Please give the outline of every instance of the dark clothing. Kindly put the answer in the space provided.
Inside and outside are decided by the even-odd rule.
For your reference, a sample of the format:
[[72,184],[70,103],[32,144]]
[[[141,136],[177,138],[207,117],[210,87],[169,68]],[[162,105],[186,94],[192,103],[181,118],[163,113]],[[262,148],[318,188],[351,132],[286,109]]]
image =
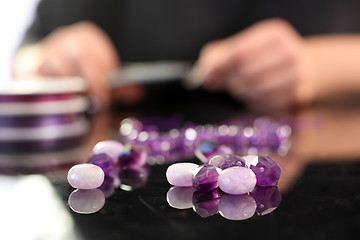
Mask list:
[[300,33],[304,35],[320,33],[339,32],[353,32],[360,31],[360,1],[352,0],[321,0],[317,1],[311,0],[298,1],[282,0],[151,0],[44,0],[39,5],[36,18],[25,38],[25,43],[37,41],[50,33],[57,27],[74,23],[83,20],[93,21],[108,33],[119,53],[123,61],[178,60],[195,60],[202,46],[212,40],[229,36],[243,29],[256,21],[271,17],[281,17],[289,20]]

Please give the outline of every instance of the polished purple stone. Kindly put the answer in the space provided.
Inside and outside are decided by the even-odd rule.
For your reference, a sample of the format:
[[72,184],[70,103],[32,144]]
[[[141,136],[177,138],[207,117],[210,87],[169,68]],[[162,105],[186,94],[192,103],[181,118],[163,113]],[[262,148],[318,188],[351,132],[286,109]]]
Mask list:
[[250,195],[255,199],[257,206],[256,210],[259,215],[265,215],[270,213],[276,209],[280,204],[282,199],[279,191],[277,187],[275,186],[261,187],[263,186],[256,186],[253,191],[250,192]]
[[109,175],[105,175],[104,177],[104,181],[100,187],[98,188],[103,191],[107,191],[108,189],[113,187],[114,185],[114,179],[113,177]]
[[118,159],[119,165],[125,167],[134,168],[139,167],[145,165],[147,158],[148,154],[145,148],[141,146],[126,146],[120,154]]
[[281,168],[280,167],[272,158],[265,156],[257,156],[259,157],[254,157],[250,163],[249,168],[255,173],[257,181],[257,185],[260,186],[276,186],[278,183],[280,176],[281,172]]
[[246,165],[245,160],[241,157],[236,155],[230,154],[224,154],[220,155],[217,155],[210,159],[209,164],[210,164],[219,168],[223,170],[228,168],[236,166],[241,167],[246,167]]
[[199,159],[200,160],[205,163],[208,163],[211,158],[217,155],[224,154],[232,154],[233,152],[233,150],[229,147],[225,145],[220,145],[214,142],[206,140],[204,140],[198,145],[195,151],[195,154]]
[[198,191],[204,191],[202,192],[210,191],[218,187],[218,183],[219,169],[215,166],[207,164],[201,166],[199,171],[194,175],[192,180],[193,184],[193,187]]
[[87,162],[98,166],[103,170],[105,174],[106,174],[112,171],[114,167],[114,162],[112,158],[108,155],[104,153],[100,153],[96,154],[93,154],[89,157]]
[[105,198],[112,196],[115,191],[114,183],[114,179],[113,177],[109,175],[105,175],[104,177],[104,181],[100,187],[97,189],[99,189],[104,192]]

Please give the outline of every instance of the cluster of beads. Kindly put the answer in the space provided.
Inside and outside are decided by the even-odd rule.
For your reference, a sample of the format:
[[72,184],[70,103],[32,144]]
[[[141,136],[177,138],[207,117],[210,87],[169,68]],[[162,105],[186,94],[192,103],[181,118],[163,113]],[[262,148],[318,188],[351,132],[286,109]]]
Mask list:
[[124,145],[116,141],[109,140],[97,143],[94,147],[91,154],[88,159],[87,163],[79,164],[72,167],[68,172],[67,178],[70,185],[78,189],[93,189],[98,188],[107,183],[106,179],[112,178],[111,174],[113,173],[114,168],[119,166],[124,169],[134,169],[142,167],[146,164],[147,152],[145,149],[138,146],[132,146]]
[[220,153],[253,154],[260,152],[275,152],[280,155],[285,155],[289,148],[289,143],[288,139],[291,133],[291,127],[287,124],[274,122],[267,118],[260,118],[249,121],[249,119],[234,119],[223,124],[213,125],[209,124],[205,125],[197,125],[189,123],[183,127],[171,128],[173,126],[179,126],[179,123],[167,124],[168,129],[162,132],[158,124],[154,123],[150,124],[144,124],[139,120],[132,118],[127,118],[122,121],[120,128],[120,132],[123,142],[130,144],[142,144],[146,145],[149,151],[148,162],[150,165],[168,163],[187,158],[192,157],[196,151],[198,146],[205,140],[210,141],[216,145],[218,145],[217,150],[213,155]]
[[228,194],[237,195],[246,194],[253,190],[255,186],[277,186],[281,173],[281,169],[279,166],[272,158],[264,156],[247,156],[241,157],[237,155],[227,154],[223,154],[212,157],[209,162],[201,166],[193,163],[176,163],[168,167],[166,174],[167,179],[170,184],[180,187],[187,187],[192,186],[196,191],[205,192],[211,191],[218,188],[223,192]]

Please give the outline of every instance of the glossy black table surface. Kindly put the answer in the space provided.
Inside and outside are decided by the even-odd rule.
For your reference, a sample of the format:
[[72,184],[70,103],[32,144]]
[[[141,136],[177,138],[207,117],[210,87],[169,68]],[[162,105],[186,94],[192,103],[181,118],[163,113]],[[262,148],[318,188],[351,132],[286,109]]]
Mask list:
[[[21,146],[16,153],[1,153],[0,158],[0,204],[0,239],[341,239],[359,239],[360,209],[360,106],[326,107],[315,107],[299,111],[295,113],[275,116],[266,115],[275,121],[287,120],[291,122],[292,132],[288,151],[281,156],[276,153],[262,153],[272,156],[282,168],[282,173],[278,187],[282,198],[280,205],[267,214],[261,215],[256,214],[248,219],[239,221],[227,219],[219,213],[214,212],[208,216],[195,208],[179,209],[169,205],[167,194],[171,186],[166,180],[165,174],[168,164],[157,164],[128,175],[120,176],[122,183],[119,187],[105,191],[106,200],[104,205],[92,213],[82,214],[73,210],[68,201],[70,195],[74,190],[66,181],[67,170],[74,164],[84,162],[96,142],[108,139],[120,139],[118,130],[121,120],[127,117],[135,117],[142,119],[155,116],[170,117],[176,114],[181,115],[185,122],[190,121],[197,124],[218,123],[236,117],[263,117],[259,115],[253,115],[240,104],[221,94],[211,95],[201,91],[185,92],[169,86],[165,91],[151,90],[144,103],[133,107],[116,106],[111,113],[101,113],[89,116],[89,131],[71,147],[53,151],[28,152],[22,153]],[[83,199],[78,205],[82,206],[88,204],[90,200]],[[198,162],[194,156],[186,161]]]

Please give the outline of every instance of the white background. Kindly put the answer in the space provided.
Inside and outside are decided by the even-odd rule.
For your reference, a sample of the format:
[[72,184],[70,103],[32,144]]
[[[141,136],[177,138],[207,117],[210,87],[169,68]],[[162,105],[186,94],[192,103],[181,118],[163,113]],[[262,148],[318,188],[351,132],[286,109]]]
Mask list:
[[6,0],[4,1],[0,1],[0,84],[11,80],[11,60],[14,53],[20,42],[25,30],[31,22],[33,18],[34,12],[37,4],[39,0]]

